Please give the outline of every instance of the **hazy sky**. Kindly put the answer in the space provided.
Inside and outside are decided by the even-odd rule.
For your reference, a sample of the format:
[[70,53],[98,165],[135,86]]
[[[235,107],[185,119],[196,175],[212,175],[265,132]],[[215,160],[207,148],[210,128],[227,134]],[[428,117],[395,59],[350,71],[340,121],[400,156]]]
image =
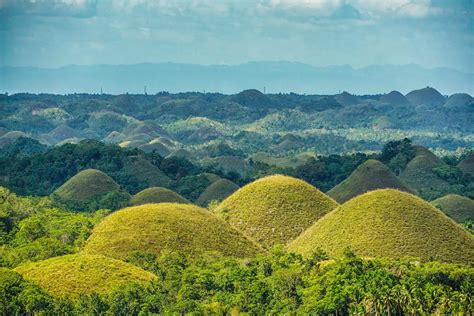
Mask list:
[[429,68],[444,66],[474,73],[474,0],[263,0],[245,1],[192,0],[186,1],[154,0],[0,0],[0,65],[55,67],[70,64],[127,64],[145,62],[179,62],[205,64],[235,64],[258,60],[280,60],[297,61],[315,65],[347,64],[358,67],[374,64],[402,64],[415,63]]

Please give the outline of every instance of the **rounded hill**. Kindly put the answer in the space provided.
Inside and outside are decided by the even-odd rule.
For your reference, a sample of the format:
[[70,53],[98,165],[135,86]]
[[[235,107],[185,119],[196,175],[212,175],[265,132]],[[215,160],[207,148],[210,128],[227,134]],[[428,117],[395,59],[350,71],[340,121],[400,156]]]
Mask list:
[[221,179],[214,182],[204,190],[204,191],[199,197],[196,202],[197,204],[202,206],[206,206],[212,201],[218,201],[220,202],[239,189],[238,185],[231,181],[226,179]]
[[469,154],[460,162],[459,163],[457,167],[465,174],[468,174],[474,176],[474,152],[472,152]]
[[392,105],[409,105],[410,103],[406,97],[398,91],[391,91],[390,93],[382,95],[380,99],[381,102],[386,103]]
[[391,188],[415,194],[417,193],[407,186],[392,173],[389,168],[380,162],[379,161],[370,159],[358,166],[354,172],[349,177],[326,193],[340,203],[344,203],[354,197],[369,191],[386,188]]
[[101,293],[100,294],[109,292],[119,286],[129,283],[141,283],[150,281],[156,276],[151,273],[145,271],[133,265],[114,259],[96,255],[87,255],[77,254],[51,258],[43,261],[25,264],[16,268],[15,271],[23,275],[24,278],[37,284],[55,296],[66,297],[77,297],[83,294]]
[[120,189],[119,185],[111,178],[103,172],[95,169],[88,169],[80,172],[68,180],[53,193],[61,199],[67,201],[86,201],[98,196],[100,196],[110,192],[117,191]]
[[243,187],[227,198],[215,210],[220,214],[232,225],[265,247],[269,247],[278,244],[285,244],[295,238],[325,214],[339,205],[335,201],[304,181],[283,175],[274,175],[257,180]]
[[239,257],[247,257],[252,256],[261,251],[259,246],[226,223],[208,211],[193,205],[187,204],[161,203],[159,204],[149,204],[126,208],[113,213],[107,217],[95,227],[85,246],[84,251],[91,254],[100,254],[120,259],[125,259],[135,251],[151,252],[158,254],[163,250],[180,251],[188,255],[197,255],[207,251],[218,251],[225,255]]
[[130,204],[135,206],[140,205],[152,203],[178,203],[187,204],[191,202],[180,195],[168,189],[160,187],[152,187],[141,191],[133,196],[130,201]]
[[411,194],[391,189],[385,189],[368,192],[347,202],[318,221],[288,246],[289,250],[308,256],[318,248],[322,248],[332,256],[339,257],[348,246],[359,255],[370,257],[411,257],[423,260],[437,260],[449,262],[469,262],[474,260],[474,237],[441,212],[427,202]]
[[444,96],[435,89],[431,87],[424,88],[412,91],[407,94],[406,97],[409,101],[409,102],[415,106],[420,106],[437,107],[443,105],[446,101]]
[[457,222],[460,223],[470,220],[474,221],[474,201],[469,198],[465,197],[455,194],[449,194],[433,201],[432,200],[432,204]]

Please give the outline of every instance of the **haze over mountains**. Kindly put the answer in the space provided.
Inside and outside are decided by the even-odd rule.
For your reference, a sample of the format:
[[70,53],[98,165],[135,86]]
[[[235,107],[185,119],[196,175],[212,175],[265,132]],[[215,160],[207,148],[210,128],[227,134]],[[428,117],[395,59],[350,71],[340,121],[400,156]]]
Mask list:
[[165,91],[173,92],[192,91],[220,92],[230,94],[250,88],[258,88],[272,93],[287,92],[314,94],[334,94],[345,90],[355,94],[373,94],[395,90],[407,93],[414,87],[435,86],[444,94],[452,94],[458,92],[474,93],[474,74],[447,68],[439,68],[427,69],[414,64],[404,65],[376,65],[355,69],[348,65],[319,67],[301,63],[282,61],[261,61],[235,65],[203,65],[172,63],[146,63],[127,65],[70,65],[58,68],[16,67],[0,67],[0,91],[11,93],[25,92],[38,93],[100,93],[101,89],[105,93],[111,94],[132,93],[143,93],[145,85],[149,94]]

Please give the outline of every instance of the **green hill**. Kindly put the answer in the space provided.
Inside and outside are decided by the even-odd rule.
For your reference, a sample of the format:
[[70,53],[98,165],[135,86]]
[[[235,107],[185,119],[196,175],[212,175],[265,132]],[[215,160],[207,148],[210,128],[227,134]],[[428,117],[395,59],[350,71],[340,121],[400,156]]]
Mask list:
[[378,161],[370,159],[358,166],[356,170],[346,179],[328,192],[326,193],[340,203],[343,203],[354,197],[369,191],[386,188],[390,188],[397,189],[414,194],[416,194],[416,192],[409,188],[392,173],[385,165]]
[[390,93],[382,95],[380,99],[381,102],[389,104],[394,106],[405,105],[409,105],[410,103],[406,97],[398,91],[391,91]]
[[411,194],[391,189],[384,189],[369,192],[350,200],[322,218],[289,245],[288,250],[308,256],[319,247],[326,251],[332,256],[336,257],[341,255],[347,247],[352,248],[358,255],[370,257],[412,257],[424,260],[437,260],[449,262],[472,262],[474,258],[474,237],[464,230],[440,211],[427,202]]
[[219,251],[225,255],[240,257],[247,257],[252,256],[261,251],[257,245],[229,225],[206,210],[190,204],[162,203],[158,204],[149,204],[126,208],[113,213],[107,217],[95,227],[85,246],[84,251],[91,254],[100,254],[120,259],[124,259],[135,251],[141,251],[159,253],[163,250],[180,251],[189,255],[197,255],[207,251]]
[[444,195],[451,190],[450,184],[436,173],[435,169],[447,165],[426,148],[419,146],[415,146],[416,155],[407,165],[401,173],[399,177],[405,184],[414,189],[420,194],[420,196],[428,200],[432,200]]
[[33,282],[44,288],[53,295],[62,297],[75,298],[82,294],[101,293],[106,293],[119,286],[129,283],[141,283],[151,281],[155,276],[151,273],[145,271],[133,265],[118,260],[96,255],[85,255],[79,254],[51,258],[43,261],[25,264],[15,269],[18,273],[22,274],[24,278]]
[[412,91],[405,96],[414,106],[426,106],[431,108],[435,108],[443,105],[446,101],[444,96],[439,93],[436,89],[429,87],[424,88]]
[[295,238],[326,213],[335,208],[339,204],[309,184],[301,180],[281,175],[276,175],[260,179],[249,184],[240,189],[230,196],[219,205],[216,211],[227,219],[229,223],[265,247],[269,247],[278,244],[285,244]]
[[232,156],[223,156],[219,157],[211,158],[206,158],[201,160],[201,164],[206,167],[214,167],[222,172],[227,173],[231,172],[236,173],[243,177],[247,176],[250,171],[251,171],[251,167],[249,163],[245,160],[238,157]]
[[116,131],[113,131],[110,133],[104,138],[101,140],[105,143],[117,144],[121,142],[125,139],[125,135],[122,134]]
[[149,153],[154,151],[160,155],[160,156],[165,157],[170,154],[170,150],[164,145],[161,143],[157,142],[155,143],[149,143],[139,146],[138,148],[144,151],[144,152]]
[[472,176],[474,176],[474,152],[472,152],[466,156],[458,165],[458,167],[464,174],[468,174]]
[[61,199],[67,201],[86,201],[98,196],[100,196],[110,192],[117,191],[120,189],[119,185],[111,178],[106,174],[101,171],[94,169],[88,169],[80,172],[68,180],[53,193]]
[[130,204],[135,206],[144,204],[153,203],[167,203],[165,202],[174,203],[181,203],[185,204],[192,203],[180,195],[168,189],[160,187],[152,187],[141,191],[133,196],[130,201]]
[[341,93],[334,96],[335,100],[340,104],[344,106],[347,106],[359,104],[360,102],[359,98],[345,91]]
[[470,220],[474,221],[474,201],[469,198],[454,194],[449,194],[433,201],[432,200],[432,204],[457,222],[460,223]]
[[226,179],[221,179],[214,182],[204,190],[204,191],[199,197],[196,202],[197,204],[202,206],[206,206],[212,201],[222,201],[237,190],[240,189],[238,185],[231,181]]
[[154,165],[149,161],[141,157],[137,156],[132,156],[127,158],[123,167],[124,173],[135,178],[146,185],[148,187],[168,187],[171,185],[172,181],[168,176],[161,171],[158,167]]

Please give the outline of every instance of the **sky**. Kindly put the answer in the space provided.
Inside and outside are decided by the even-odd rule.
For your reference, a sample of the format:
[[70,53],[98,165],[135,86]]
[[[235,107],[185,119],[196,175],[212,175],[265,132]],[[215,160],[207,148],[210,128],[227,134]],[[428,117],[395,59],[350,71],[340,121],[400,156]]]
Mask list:
[[428,68],[447,67],[467,72],[474,72],[474,0],[227,0],[0,0],[0,66],[58,67],[71,64],[130,64],[146,62],[174,62],[200,64],[239,64],[251,61],[274,60],[295,61],[317,66],[348,65],[357,68],[375,64],[417,64]]

